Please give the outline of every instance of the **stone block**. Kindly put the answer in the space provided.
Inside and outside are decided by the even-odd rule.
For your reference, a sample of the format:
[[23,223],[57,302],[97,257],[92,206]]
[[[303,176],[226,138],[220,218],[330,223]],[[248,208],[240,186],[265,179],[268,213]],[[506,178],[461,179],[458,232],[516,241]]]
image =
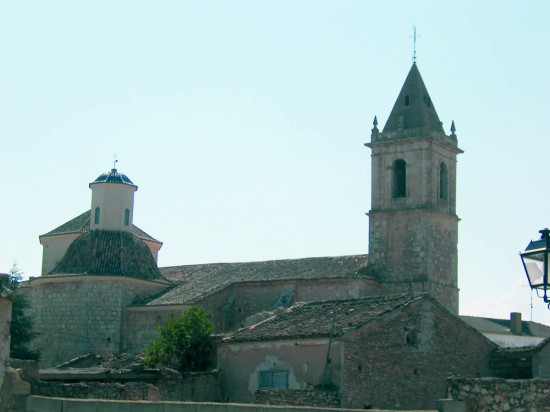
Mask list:
[[166,402],[168,403],[164,403],[164,412],[196,412],[196,404],[194,403],[182,402]]
[[34,396],[29,396],[27,400],[27,412],[62,412],[63,404],[62,400],[60,399],[44,397]]
[[197,403],[196,406],[196,412],[226,412],[227,406],[226,404],[218,403]]
[[63,407],[62,412],[103,412],[98,407],[98,403],[96,400],[78,399],[71,400],[67,399],[63,399]]
[[132,412],[132,402],[126,401],[118,401],[112,400],[114,401],[98,401],[98,412]]
[[436,401],[437,412],[465,412],[467,411],[465,402],[451,399],[441,399]]
[[164,412],[164,404],[162,403],[150,402],[132,402],[131,405],[131,412]]

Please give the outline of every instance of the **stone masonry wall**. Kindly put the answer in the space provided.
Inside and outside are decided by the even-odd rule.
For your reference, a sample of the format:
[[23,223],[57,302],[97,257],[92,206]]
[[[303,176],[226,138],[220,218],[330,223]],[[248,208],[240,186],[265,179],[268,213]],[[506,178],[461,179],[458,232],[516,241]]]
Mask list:
[[457,263],[458,219],[435,211],[417,210],[408,210],[378,213],[370,213],[369,218],[369,263],[368,270],[371,275],[380,277],[384,293],[408,293],[421,290],[429,292],[454,313],[458,313]]
[[446,397],[446,379],[449,374],[468,376],[491,376],[488,365],[490,352],[495,345],[430,300],[425,300],[406,309],[402,313],[364,328],[358,332],[345,338],[344,346],[342,380],[342,407],[347,408],[400,409],[410,410],[435,409],[437,400]]
[[277,389],[263,389],[255,392],[254,397],[254,404],[293,406],[324,407],[333,408],[340,408],[340,404],[341,400],[338,391],[303,390]]
[[101,353],[105,352],[120,353],[123,310],[137,297],[143,298],[159,290],[159,285],[137,282],[127,278],[107,279],[101,277],[81,280],[74,277],[66,281],[45,283],[33,285],[32,298],[32,309],[35,319],[35,330],[41,334],[32,342],[32,349],[40,349],[42,353],[41,367],[50,367],[89,352]]
[[32,385],[32,395],[76,399],[99,399],[122,400],[147,400],[156,401],[160,400],[160,396],[159,389],[154,385],[142,382],[114,383],[116,382],[91,382],[69,383],[37,381]]
[[[312,301],[332,299],[342,299],[380,294],[380,284],[366,279],[318,279],[309,281],[305,280],[260,282],[248,282],[233,285],[216,293],[196,304],[211,312],[215,333],[228,332],[243,327],[246,318],[257,313],[275,310],[275,305],[283,291],[294,291],[294,295],[290,305],[297,301]],[[157,310],[150,306],[136,307],[125,310],[123,325],[122,352],[137,353],[159,335],[156,325],[162,324],[168,315],[181,316],[184,312],[183,306],[174,306],[173,311],[168,307]],[[234,295],[233,307],[225,312],[220,310],[231,298]]]
[[453,377],[448,379],[449,397],[453,399],[466,402],[468,412],[494,411],[497,412],[503,411],[524,412],[545,411],[550,410],[550,380],[542,379],[518,380],[507,380],[499,378],[484,378],[480,379]]

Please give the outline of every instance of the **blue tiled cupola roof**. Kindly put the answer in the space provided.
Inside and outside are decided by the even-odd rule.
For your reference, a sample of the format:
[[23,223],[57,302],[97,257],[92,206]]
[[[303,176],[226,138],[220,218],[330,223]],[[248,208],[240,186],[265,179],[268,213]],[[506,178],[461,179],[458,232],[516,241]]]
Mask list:
[[102,174],[92,183],[120,183],[134,185],[134,184],[127,176],[123,174],[118,172],[116,168],[114,168],[110,171]]

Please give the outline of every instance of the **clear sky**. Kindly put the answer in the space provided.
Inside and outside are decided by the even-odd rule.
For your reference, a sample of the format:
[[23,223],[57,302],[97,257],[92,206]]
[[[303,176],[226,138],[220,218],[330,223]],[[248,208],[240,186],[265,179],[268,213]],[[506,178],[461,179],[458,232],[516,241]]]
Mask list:
[[[377,114],[381,130],[411,66],[413,22],[418,28],[418,66],[446,131],[454,118],[460,147],[465,151],[458,163],[459,267],[461,313],[504,318],[516,310],[530,320],[530,293],[518,254],[539,231],[550,224],[544,165],[548,162],[550,95],[550,1],[471,1],[270,1],[159,1],[0,2],[0,224],[0,271],[7,272],[15,260],[28,277],[40,275],[41,249],[38,237],[90,208],[89,182],[111,167],[114,152],[119,157],[118,169],[137,183],[134,223],[164,243],[159,255],[160,266],[213,262],[248,261],[367,253],[370,198],[370,150],[362,145],[370,140],[373,116]],[[550,324],[550,310],[535,296],[532,320]]]

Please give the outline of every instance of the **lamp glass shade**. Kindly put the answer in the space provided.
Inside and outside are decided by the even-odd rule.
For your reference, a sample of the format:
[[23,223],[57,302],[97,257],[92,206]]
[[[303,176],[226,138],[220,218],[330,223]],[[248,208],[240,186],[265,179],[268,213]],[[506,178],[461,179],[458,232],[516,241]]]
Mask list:
[[528,279],[532,288],[542,288],[544,283],[544,253],[539,253],[530,255],[527,256],[523,255],[522,257]]

